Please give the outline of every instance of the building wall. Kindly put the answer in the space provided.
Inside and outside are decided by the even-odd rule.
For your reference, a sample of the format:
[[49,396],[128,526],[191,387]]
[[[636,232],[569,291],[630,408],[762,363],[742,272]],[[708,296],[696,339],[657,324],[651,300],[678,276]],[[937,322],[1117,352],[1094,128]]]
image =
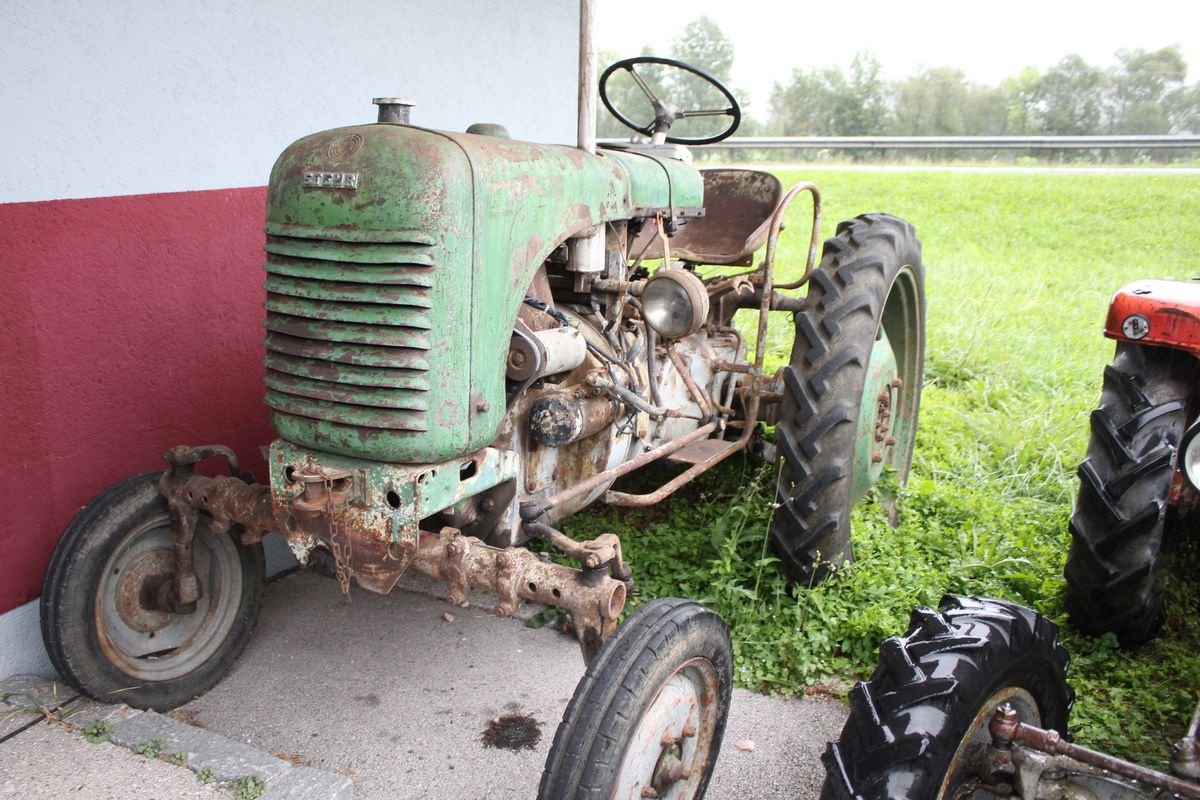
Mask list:
[[46,668],[33,621],[45,565],[61,530],[89,497],[125,475],[162,466],[161,454],[173,444],[229,443],[251,469],[262,469],[258,448],[273,438],[261,400],[263,186],[275,157],[289,142],[318,129],[373,121],[375,95],[414,99],[413,124],[457,131],[476,121],[503,122],[516,138],[569,143],[574,137],[577,5],[556,0],[443,0],[432,2],[274,0],[165,3],[150,0],[92,3],[75,0],[8,0],[0,6],[0,147],[6,155],[0,190],[0,476],[0,675]]

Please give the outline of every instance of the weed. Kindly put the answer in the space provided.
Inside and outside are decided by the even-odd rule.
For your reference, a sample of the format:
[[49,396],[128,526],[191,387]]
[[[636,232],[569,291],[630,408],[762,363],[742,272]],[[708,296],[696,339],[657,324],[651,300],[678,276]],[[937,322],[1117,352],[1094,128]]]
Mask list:
[[166,756],[166,761],[171,764],[177,766],[186,766],[188,758],[187,753],[182,751],[177,751]]
[[133,749],[134,753],[150,758],[157,758],[162,752],[166,744],[165,740],[159,736],[155,736],[150,739],[136,745]]
[[235,785],[235,800],[254,800],[264,793],[265,789],[265,785],[263,781],[256,776],[245,776],[239,779]]
[[82,728],[82,733],[85,739],[90,743],[95,744],[108,741],[113,730],[112,725],[107,721],[101,720],[90,723]]
[[216,774],[214,768],[208,765],[205,765],[196,770],[196,778],[201,783],[207,785],[215,783],[216,779]]

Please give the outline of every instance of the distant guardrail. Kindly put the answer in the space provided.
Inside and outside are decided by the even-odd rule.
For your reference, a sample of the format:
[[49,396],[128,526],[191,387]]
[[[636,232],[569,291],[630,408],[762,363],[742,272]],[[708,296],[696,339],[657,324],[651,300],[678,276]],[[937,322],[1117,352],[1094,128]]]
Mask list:
[[1200,148],[1200,136],[1188,135],[1095,135],[1091,136],[814,136],[792,137],[735,137],[705,147],[731,149],[826,149],[849,150],[911,150],[915,149],[984,150],[1150,149],[1175,149]]

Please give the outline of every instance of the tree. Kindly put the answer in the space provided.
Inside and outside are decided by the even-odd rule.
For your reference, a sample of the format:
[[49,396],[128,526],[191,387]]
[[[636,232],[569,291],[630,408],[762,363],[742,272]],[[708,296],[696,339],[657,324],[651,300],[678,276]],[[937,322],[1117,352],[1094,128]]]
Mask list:
[[1110,130],[1120,134],[1164,134],[1170,131],[1172,124],[1165,101],[1170,94],[1183,87],[1188,68],[1177,45],[1151,52],[1142,49],[1117,51],[1116,55],[1121,67],[1113,73],[1110,100]]
[[888,110],[886,87],[881,78],[879,64],[870,54],[859,54],[854,56],[848,77],[840,68],[834,67],[804,71],[796,69],[788,86],[775,83],[770,100],[771,129],[782,135],[865,135],[882,133],[887,128]]
[[1004,80],[1001,86],[1007,98],[1006,132],[1015,135],[1032,134],[1036,130],[1037,120],[1037,112],[1038,88],[1043,75],[1035,68],[1027,67],[1018,74]]
[[1166,98],[1166,105],[1172,133],[1188,133],[1193,134],[1200,133],[1200,83],[1175,89]]
[[734,60],[734,45],[711,17],[701,16],[687,24],[680,35],[674,39],[671,50],[671,57],[702,69],[724,83],[729,81]]
[[964,71],[950,67],[934,67],[924,69],[894,86],[895,107],[894,112],[894,132],[900,135],[962,135],[965,131],[965,114],[969,92]]
[[1105,92],[1109,82],[1103,71],[1089,64],[1075,53],[1067,56],[1042,76],[1034,93],[1037,127],[1041,133],[1049,135],[1092,135],[1100,132],[1104,116]]
[[[688,23],[672,43],[671,58],[699,68],[729,87],[734,58],[734,45],[711,17],[702,16]],[[728,108],[728,100],[710,84],[694,75],[683,71],[671,71],[667,98],[680,110],[716,110]],[[731,120],[725,116],[686,119],[676,122],[672,129],[678,136],[699,137],[714,134],[725,128]],[[730,88],[736,97],[738,93]]]

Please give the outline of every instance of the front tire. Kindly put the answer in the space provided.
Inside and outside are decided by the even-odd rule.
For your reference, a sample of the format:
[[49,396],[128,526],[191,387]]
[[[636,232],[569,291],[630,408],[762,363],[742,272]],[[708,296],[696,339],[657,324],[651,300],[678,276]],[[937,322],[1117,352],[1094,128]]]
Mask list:
[[830,568],[852,558],[849,511],[888,468],[904,484],[911,465],[923,373],[925,333],[924,268],[918,239],[910,223],[884,214],[868,214],[839,224],[836,236],[826,241],[821,264],[812,274],[805,309],[795,314],[795,339],[789,365],[783,369],[783,395],[776,435],[778,474],[776,497],[778,508],[771,525],[771,536],[783,573],[792,581],[806,586],[823,578]]
[[1016,709],[1019,721],[1064,733],[1074,693],[1064,679],[1069,658],[1057,638],[1057,626],[1031,610],[1007,601],[947,596],[937,613],[925,607],[914,611],[908,634],[886,640],[880,649],[880,661],[870,681],[857,684],[850,694],[851,711],[838,742],[830,744],[823,758],[828,773],[821,796],[825,800],[941,799],[962,796],[956,791],[987,775],[988,723],[996,706],[1007,702]]
[[202,594],[193,612],[175,613],[158,607],[155,591],[174,574],[174,557],[167,505],[157,488],[161,471],[136,475],[109,487],[85,506],[67,527],[51,558],[41,596],[41,631],[52,664],[69,684],[94,699],[161,711],[172,709],[208,691],[227,673],[248,642],[259,613],[263,581],[262,545],[243,546],[234,533],[212,534],[201,516],[194,542],[194,560]]
[[1177,350],[1120,342],[1111,365],[1105,368],[1100,404],[1091,417],[1091,435],[1086,458],[1079,468],[1080,486],[1078,501],[1070,519],[1071,545],[1065,569],[1067,585],[1065,604],[1073,622],[1084,632],[1093,635],[1114,631],[1123,646],[1135,646],[1154,638],[1162,624],[1161,602],[1156,589],[1156,575],[1168,518],[1170,493],[1176,470],[1178,447],[1187,422],[1188,402],[1197,383],[1197,361],[1189,355]]
[[721,744],[730,704],[732,677],[732,653],[728,630],[719,616],[696,602],[664,597],[639,608],[606,642],[579,683],[557,731],[539,788],[539,800],[631,800],[644,797],[669,797],[673,800],[699,800],[704,797]]

